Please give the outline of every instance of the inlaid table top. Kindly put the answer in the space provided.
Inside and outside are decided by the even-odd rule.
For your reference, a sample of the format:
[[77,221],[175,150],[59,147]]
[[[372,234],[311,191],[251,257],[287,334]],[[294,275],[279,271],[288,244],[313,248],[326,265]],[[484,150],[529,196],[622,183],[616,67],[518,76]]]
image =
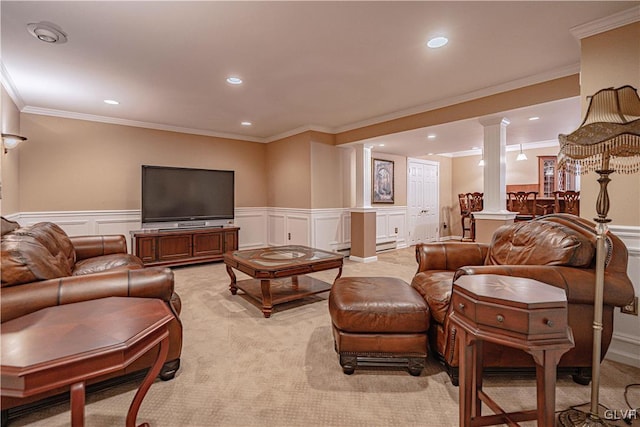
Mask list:
[[342,263],[343,255],[309,247],[296,245],[274,247],[257,249],[234,251],[225,254],[225,261],[235,261],[258,270],[272,271],[305,265],[319,264],[327,262],[337,262]]
[[[270,317],[274,305],[293,301],[330,290],[333,283],[328,283],[307,274],[333,269],[339,269],[336,279],[341,276],[343,265],[343,255],[318,249],[297,245],[275,247],[247,250],[232,251],[225,253],[224,260],[231,282],[229,287],[232,294],[236,294],[238,289],[242,290],[249,296],[260,303],[265,317]],[[253,279],[237,281],[233,268],[248,275]]]

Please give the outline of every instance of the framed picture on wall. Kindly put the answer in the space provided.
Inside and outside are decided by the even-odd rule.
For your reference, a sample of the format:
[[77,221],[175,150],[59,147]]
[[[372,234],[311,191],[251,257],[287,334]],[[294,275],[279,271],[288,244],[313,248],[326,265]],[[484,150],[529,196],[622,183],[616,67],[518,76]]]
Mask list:
[[392,161],[379,159],[372,159],[372,203],[394,203],[394,162]]

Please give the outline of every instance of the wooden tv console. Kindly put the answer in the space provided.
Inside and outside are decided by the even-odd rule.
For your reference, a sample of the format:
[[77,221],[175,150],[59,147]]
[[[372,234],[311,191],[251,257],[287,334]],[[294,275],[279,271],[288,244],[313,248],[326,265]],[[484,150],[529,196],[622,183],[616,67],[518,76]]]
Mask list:
[[238,235],[239,227],[212,227],[192,229],[160,230],[139,230],[131,232],[132,246],[135,255],[144,261],[145,266],[172,266],[185,265],[223,260],[223,256],[226,251],[238,250]]

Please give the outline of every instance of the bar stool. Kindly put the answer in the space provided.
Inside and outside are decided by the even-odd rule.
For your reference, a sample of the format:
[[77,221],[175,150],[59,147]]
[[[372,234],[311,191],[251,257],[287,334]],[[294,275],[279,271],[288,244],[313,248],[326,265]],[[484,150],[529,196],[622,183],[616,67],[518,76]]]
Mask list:
[[[473,219],[471,213],[469,202],[468,193],[460,193],[458,195],[460,211],[461,218],[462,232],[462,240],[468,239],[473,240],[474,237],[473,232]],[[468,231],[469,236],[465,238],[465,235]]]

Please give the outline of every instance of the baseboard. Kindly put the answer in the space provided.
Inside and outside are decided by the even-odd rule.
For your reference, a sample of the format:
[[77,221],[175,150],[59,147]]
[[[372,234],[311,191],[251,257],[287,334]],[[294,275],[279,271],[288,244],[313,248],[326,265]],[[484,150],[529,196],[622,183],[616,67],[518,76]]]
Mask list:
[[374,262],[378,260],[377,256],[368,257],[364,258],[355,256],[354,255],[350,255],[349,258],[351,261],[363,263],[367,263]]
[[614,332],[611,343],[607,352],[605,358],[616,362],[640,368],[640,340],[638,337],[626,334],[618,333]]
[[439,238],[438,241],[442,242],[447,241],[459,241],[463,238],[460,236],[443,236]]
[[397,243],[394,239],[393,241],[388,241],[384,242],[376,243],[376,252],[380,252],[390,250],[396,249],[397,247]]
[[[619,309],[614,309],[614,327],[612,340],[607,353],[606,358],[624,364],[640,368],[640,316],[622,313]],[[640,255],[640,226],[632,226],[610,225],[609,230],[621,239],[627,248],[628,252],[628,264],[627,273],[633,285],[636,296],[640,295]]]

